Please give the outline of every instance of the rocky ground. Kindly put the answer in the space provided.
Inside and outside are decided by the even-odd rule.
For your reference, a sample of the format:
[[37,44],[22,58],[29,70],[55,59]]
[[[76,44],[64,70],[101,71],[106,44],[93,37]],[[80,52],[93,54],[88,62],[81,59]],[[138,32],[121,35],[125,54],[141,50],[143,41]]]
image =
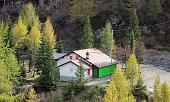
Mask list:
[[144,55],[143,53],[144,62],[145,64],[149,64],[161,69],[166,71],[169,72],[170,72],[170,52],[166,51],[160,51],[152,50],[148,50]]

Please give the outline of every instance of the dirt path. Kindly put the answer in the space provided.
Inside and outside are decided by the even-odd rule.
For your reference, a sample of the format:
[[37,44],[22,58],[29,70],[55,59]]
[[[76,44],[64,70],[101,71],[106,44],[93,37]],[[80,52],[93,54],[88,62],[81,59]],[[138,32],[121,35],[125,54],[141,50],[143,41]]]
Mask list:
[[161,68],[157,68],[152,65],[141,65],[142,70],[143,74],[143,78],[147,86],[148,91],[152,91],[153,89],[154,81],[155,79],[159,74],[160,78],[161,83],[166,80],[166,81],[169,85],[170,87],[170,72],[168,72],[160,69],[163,69]]

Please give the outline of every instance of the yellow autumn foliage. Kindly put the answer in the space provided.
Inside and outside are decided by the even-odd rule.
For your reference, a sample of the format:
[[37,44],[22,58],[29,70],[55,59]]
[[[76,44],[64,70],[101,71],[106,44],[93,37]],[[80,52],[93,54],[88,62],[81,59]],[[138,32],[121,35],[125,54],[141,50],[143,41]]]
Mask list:
[[141,74],[140,66],[139,65],[136,58],[135,54],[131,54],[129,57],[129,58],[126,64],[126,68],[125,73],[130,82],[131,86],[132,89],[133,87],[137,82],[140,78]]
[[165,82],[167,81],[164,81],[161,86],[161,102],[170,102],[170,89],[167,83]]
[[35,22],[31,30],[29,35],[30,39],[30,44],[31,42],[30,46],[30,50],[32,50],[36,48],[36,49],[39,48],[41,41],[41,33],[39,27],[38,23],[39,24],[38,22]]
[[26,43],[27,41],[27,34],[28,32],[27,27],[23,22],[20,16],[19,17],[19,18],[15,25],[14,26],[12,30],[12,43],[15,47],[19,47]]
[[45,37],[47,40],[47,42],[48,40],[52,48],[55,48],[56,42],[55,43],[56,40],[55,39],[54,30],[49,17],[48,17],[45,23],[43,32],[45,36]]
[[115,74],[113,74],[112,78],[107,88],[106,89],[106,93],[104,97],[104,102],[135,102],[135,100],[131,92],[129,85],[129,83],[125,76],[123,71],[122,71],[120,66],[117,66],[117,70],[116,70]]

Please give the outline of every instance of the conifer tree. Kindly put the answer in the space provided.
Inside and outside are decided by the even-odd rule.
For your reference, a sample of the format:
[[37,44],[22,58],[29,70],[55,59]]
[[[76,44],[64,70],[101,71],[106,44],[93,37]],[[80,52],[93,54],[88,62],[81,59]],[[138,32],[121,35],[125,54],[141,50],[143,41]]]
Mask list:
[[113,80],[111,80],[109,84],[106,88],[106,94],[104,96],[104,102],[118,102],[118,96],[117,91],[114,84]]
[[83,66],[81,60],[79,64],[80,64],[80,65],[75,74],[78,79],[78,83],[84,85],[86,81],[85,78],[85,70]]
[[126,77],[121,69],[121,68],[118,64],[117,69],[115,73],[112,78],[112,80],[113,80],[117,91],[118,97],[118,102],[128,102],[128,100],[131,100],[131,102],[135,102],[136,101],[132,99],[135,99],[131,96],[133,95],[128,93],[131,93],[131,88],[130,90],[128,79],[127,81]]
[[30,39],[30,50],[33,50],[39,48],[41,41],[41,34],[39,26],[39,23],[38,22],[34,22],[34,24],[31,30],[29,35]]
[[40,48],[38,50],[36,60],[36,67],[38,70],[38,72],[40,76],[40,81],[39,79],[40,86],[41,86],[43,90],[52,90],[56,88],[56,84],[57,78],[56,80],[57,73],[56,75],[56,71],[55,67],[56,68],[54,59],[53,58],[53,50],[50,44],[44,36],[43,35],[42,40],[40,46]]
[[9,28],[7,23],[3,21],[1,22],[0,23],[0,33],[3,38],[4,38],[4,43],[7,44],[8,43],[8,39],[9,37],[8,32]]
[[[39,27],[39,23],[38,22],[34,22],[34,24],[30,32],[29,37],[29,43],[30,41],[29,48],[30,58],[29,65],[30,63],[29,70],[30,72],[32,68],[33,72],[35,72],[35,68],[33,67],[35,67],[36,53],[38,48],[39,48],[41,41],[41,33]],[[33,73],[33,77],[34,75],[36,73]]]
[[[103,28],[103,35],[101,39],[101,47],[103,51],[107,54],[109,54],[109,53],[111,49],[111,45],[110,47],[111,43],[112,37],[111,39],[112,35],[112,27],[110,22],[106,24],[105,28]],[[114,41],[113,42],[114,44]]]
[[[141,32],[139,27],[139,23],[136,11],[134,8],[130,18],[130,23],[128,33],[127,32],[128,38],[128,43],[131,47],[133,50],[133,48],[137,48],[139,44],[139,43],[141,40]],[[135,40],[135,45],[134,43]]]
[[48,41],[49,41],[52,48],[55,48],[56,44],[55,35],[54,34],[54,30],[49,17],[48,17],[46,21],[44,26],[43,33],[45,36],[47,40]]
[[115,74],[113,74],[112,79],[106,90],[106,93],[104,98],[104,102],[135,102],[135,100],[131,92],[131,90],[128,83],[129,83],[121,69],[119,65],[118,64]]
[[141,77],[137,82],[137,83],[134,87],[133,93],[136,97],[137,95],[137,101],[142,101],[143,99],[147,94],[147,92],[146,85],[145,85],[143,80],[142,79]]
[[81,41],[81,47],[84,48],[89,48],[93,47],[94,43],[93,37],[94,37],[92,28],[90,20],[90,19],[89,17],[86,21],[86,22],[84,26],[84,31]]
[[23,20],[23,23],[28,27],[28,31],[30,31],[32,28],[34,24],[34,21],[38,19],[36,19],[37,17],[36,10],[31,2],[30,3],[29,2],[21,13],[20,15],[22,20]]
[[71,2],[70,0],[70,4],[73,6],[70,7],[71,17],[72,19],[81,18],[86,19],[86,18],[91,16],[95,14],[95,13],[93,9],[95,6],[95,5],[93,0],[72,0]]
[[130,85],[133,90],[134,85],[136,84],[140,77],[141,72],[140,69],[139,65],[136,58],[135,54],[131,54],[129,57],[129,58],[126,64],[126,68],[125,73],[130,82]]
[[3,102],[13,102],[13,89],[15,84],[14,81],[16,82],[18,79],[19,74],[20,76],[19,70],[19,66],[16,59],[14,52],[14,51],[6,46],[5,41],[6,40],[2,35],[4,34],[0,33],[0,70],[1,68],[0,75],[0,101]]
[[13,81],[17,81],[20,79],[18,79],[20,75],[20,70],[21,70],[19,65],[14,51],[10,48],[5,48],[5,55],[4,59],[6,66],[7,70],[9,73],[12,81],[15,82]]
[[62,40],[60,39],[57,43],[57,52],[62,53],[64,52],[64,46]]
[[164,81],[161,86],[161,101],[159,102],[170,102],[170,89],[167,83],[165,82],[167,81]]
[[26,41],[29,40],[27,38],[27,34],[28,32],[27,27],[23,22],[21,18],[21,16],[19,16],[18,20],[14,26],[12,30],[12,40],[13,46],[18,47],[20,47],[27,43]]
[[161,88],[160,83],[160,77],[158,76],[155,80],[154,84],[154,88],[153,97],[154,102],[161,102],[161,90],[160,86]]

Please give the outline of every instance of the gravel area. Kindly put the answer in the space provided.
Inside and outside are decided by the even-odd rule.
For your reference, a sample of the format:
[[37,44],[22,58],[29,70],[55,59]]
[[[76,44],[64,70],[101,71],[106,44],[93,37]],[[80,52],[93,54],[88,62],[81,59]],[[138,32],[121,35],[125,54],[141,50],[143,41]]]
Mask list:
[[152,91],[153,89],[154,81],[155,79],[159,74],[161,83],[164,81],[166,81],[169,85],[170,87],[170,72],[168,72],[160,69],[164,69],[160,67],[156,67],[152,65],[141,65],[142,70],[143,74],[143,78],[147,86],[148,91]]

